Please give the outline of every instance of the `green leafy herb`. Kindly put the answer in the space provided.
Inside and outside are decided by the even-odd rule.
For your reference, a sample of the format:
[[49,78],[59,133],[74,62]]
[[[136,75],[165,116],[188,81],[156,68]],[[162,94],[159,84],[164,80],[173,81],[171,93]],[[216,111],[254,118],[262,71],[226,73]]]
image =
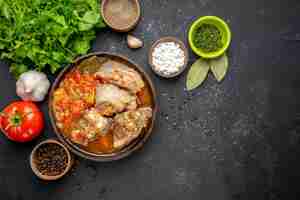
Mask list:
[[192,90],[200,86],[207,77],[209,70],[209,66],[208,62],[200,58],[191,66],[191,68],[188,73],[187,78],[186,84],[187,90]]
[[210,69],[214,75],[218,82],[221,82],[224,78],[228,70],[228,57],[224,53],[221,57],[214,59],[213,59],[209,61]]
[[203,24],[197,28],[193,36],[193,41],[196,47],[204,51],[205,52],[213,52],[219,50],[223,45],[222,40],[222,36],[220,31],[216,26],[209,24]]
[[96,34],[95,29],[104,27],[100,10],[100,0],[0,0],[0,58],[9,60],[11,63],[10,71],[17,76],[21,73],[30,69],[43,70],[50,69],[54,74],[58,69],[72,61],[74,57],[80,54],[84,54],[90,49],[91,43]]

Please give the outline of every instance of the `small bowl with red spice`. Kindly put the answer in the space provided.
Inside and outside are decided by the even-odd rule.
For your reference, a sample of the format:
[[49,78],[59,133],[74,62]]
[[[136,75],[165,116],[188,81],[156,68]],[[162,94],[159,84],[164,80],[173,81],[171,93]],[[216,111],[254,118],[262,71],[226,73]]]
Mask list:
[[32,152],[30,156],[30,165],[35,175],[41,179],[49,181],[57,180],[61,178],[71,169],[73,162],[72,156],[67,148],[61,143],[54,139],[49,139],[43,142],[42,142],[35,147]]

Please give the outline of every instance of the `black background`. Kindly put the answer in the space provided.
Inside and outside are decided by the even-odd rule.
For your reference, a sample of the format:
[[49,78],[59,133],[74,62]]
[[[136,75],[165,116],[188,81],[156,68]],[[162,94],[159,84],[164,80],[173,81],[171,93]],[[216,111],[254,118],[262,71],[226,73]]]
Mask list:
[[[119,199],[156,200],[208,199],[221,200],[299,199],[300,156],[300,97],[299,93],[300,81],[300,2],[295,0],[141,0],[143,18],[133,33],[144,40],[145,47],[135,52],[127,48],[124,34],[115,33],[107,29],[98,33],[92,51],[106,51],[126,55],[143,67],[152,78],[158,92],[160,110],[153,135],[142,150],[123,160],[111,163],[96,163],[79,159],[80,163],[76,169],[62,180],[52,183],[46,183],[39,180],[34,176],[30,168],[28,158],[33,147],[39,142],[54,135],[48,119],[47,102],[40,105],[45,114],[47,122],[43,136],[31,143],[22,145],[10,142],[4,136],[0,136],[0,200],[31,200],[35,199],[52,200],[83,200]],[[188,29],[192,21],[203,15],[217,15],[225,19],[231,27],[233,38],[229,52],[230,62],[229,72],[224,81],[219,85],[211,74],[203,86],[189,93],[184,91],[186,72],[178,78],[171,80],[162,79],[154,75],[147,63],[147,54],[151,44],[162,36],[175,36],[186,42]],[[9,73],[7,64],[0,62],[0,109],[17,98],[15,92],[15,81]],[[196,60],[196,56],[190,51],[190,65]]]

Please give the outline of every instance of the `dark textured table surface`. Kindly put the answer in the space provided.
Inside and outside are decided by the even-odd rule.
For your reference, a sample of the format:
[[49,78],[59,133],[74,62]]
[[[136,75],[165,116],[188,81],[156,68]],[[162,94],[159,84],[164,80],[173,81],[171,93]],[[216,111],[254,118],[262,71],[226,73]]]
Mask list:
[[[126,45],[124,34],[113,33],[109,29],[99,32],[92,51],[107,51],[126,55],[145,68],[153,79],[159,95],[160,112],[153,135],[142,150],[123,160],[111,163],[96,163],[79,159],[80,163],[73,172],[60,181],[53,183],[40,182],[32,173],[27,158],[35,144],[54,135],[47,115],[47,101],[41,105],[46,116],[47,122],[45,133],[37,141],[23,145],[10,142],[4,137],[0,135],[0,200],[83,200],[119,199],[148,200],[180,200],[184,199],[193,200],[240,200],[251,199],[260,200],[299,199],[300,155],[300,41],[300,2],[295,0],[255,0],[249,1],[229,0],[141,0],[143,18],[133,33],[144,40],[145,44],[144,48],[136,51],[129,50]],[[218,15],[225,19],[230,25],[233,35],[233,40],[229,51],[230,63],[229,73],[221,84],[217,83],[211,75],[204,85],[190,93],[184,91],[186,73],[174,80],[163,80],[154,75],[147,64],[147,53],[151,44],[162,36],[176,36],[186,42],[188,28],[193,20],[202,15]],[[9,73],[7,64],[0,62],[0,109],[11,101],[18,99],[15,95],[15,81]],[[195,61],[196,56],[190,52],[190,65]]]

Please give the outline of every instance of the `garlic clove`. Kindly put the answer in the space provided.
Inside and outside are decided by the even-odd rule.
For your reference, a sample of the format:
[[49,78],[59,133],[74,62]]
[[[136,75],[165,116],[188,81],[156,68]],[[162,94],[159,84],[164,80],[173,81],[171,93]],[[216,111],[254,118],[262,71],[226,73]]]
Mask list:
[[143,41],[138,38],[133,36],[129,34],[128,33],[127,39],[127,43],[129,48],[135,49],[140,48],[143,46]]

